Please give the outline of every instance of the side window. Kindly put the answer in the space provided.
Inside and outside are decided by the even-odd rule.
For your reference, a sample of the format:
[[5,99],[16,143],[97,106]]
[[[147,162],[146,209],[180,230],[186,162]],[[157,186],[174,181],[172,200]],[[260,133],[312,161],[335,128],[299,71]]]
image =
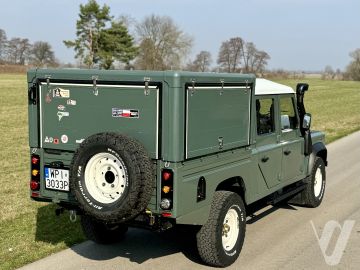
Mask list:
[[273,99],[267,98],[269,99],[257,99],[256,102],[257,125],[257,131],[258,135],[267,134],[271,133],[275,131],[274,112],[274,99]]
[[291,129],[296,129],[298,124],[297,117],[295,112],[294,99],[291,97],[282,97],[284,98],[280,98],[280,103],[281,123],[281,127],[282,131],[293,130]]

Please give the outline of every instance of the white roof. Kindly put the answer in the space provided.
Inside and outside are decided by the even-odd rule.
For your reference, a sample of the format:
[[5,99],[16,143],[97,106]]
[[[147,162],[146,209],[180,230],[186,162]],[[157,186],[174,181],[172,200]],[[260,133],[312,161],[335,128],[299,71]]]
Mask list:
[[293,94],[295,93],[293,89],[291,87],[284,85],[268,80],[260,78],[256,79],[255,91],[255,95],[263,95],[282,94]]

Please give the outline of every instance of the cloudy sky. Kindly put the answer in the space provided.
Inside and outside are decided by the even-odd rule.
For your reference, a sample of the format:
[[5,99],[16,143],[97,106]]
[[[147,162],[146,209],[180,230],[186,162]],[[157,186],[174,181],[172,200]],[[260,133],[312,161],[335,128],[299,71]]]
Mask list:
[[[110,6],[112,15],[116,17],[124,14],[140,21],[146,16],[152,14],[170,16],[180,28],[194,38],[193,56],[203,49],[211,52],[215,61],[222,41],[226,40],[232,37],[239,36],[245,40],[254,42],[258,49],[264,50],[270,54],[269,68],[273,69],[282,68],[292,70],[301,70],[312,71],[323,70],[326,65],[330,65],[334,68],[344,69],[350,60],[349,52],[360,47],[360,0],[224,0],[220,1],[204,0],[183,0],[179,1],[169,0],[97,0],[101,4],[105,3]],[[40,40],[48,41],[52,46],[58,59],[64,62],[74,62],[74,52],[63,45],[62,40],[75,38],[75,25],[78,18],[79,4],[88,2],[84,0],[0,0],[0,28],[6,31],[8,38],[17,37],[29,38],[32,42]]]

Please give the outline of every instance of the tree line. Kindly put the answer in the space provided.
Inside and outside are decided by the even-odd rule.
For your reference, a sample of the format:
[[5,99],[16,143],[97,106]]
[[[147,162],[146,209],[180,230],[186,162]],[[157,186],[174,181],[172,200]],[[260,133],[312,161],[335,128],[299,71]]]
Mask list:
[[[109,69],[114,68],[152,70],[185,70],[201,72],[212,71],[234,73],[254,73],[259,75],[292,76],[289,72],[282,70],[270,72],[265,72],[270,56],[267,52],[258,49],[253,42],[246,41],[240,37],[234,37],[222,42],[215,60],[209,51],[204,50],[199,52],[193,59],[187,60],[195,41],[192,37],[180,29],[169,16],[163,16],[151,15],[138,22],[131,18],[123,16],[115,19],[110,12],[110,7],[105,4],[101,6],[94,0],[90,0],[85,4],[80,5],[79,17],[76,23],[76,40],[64,40],[64,45],[75,51],[75,57],[81,67]],[[51,46],[47,41],[38,41],[31,44],[29,39],[16,37],[8,40],[5,31],[0,28],[0,63],[19,64],[28,64],[38,66],[55,66],[59,65]],[[351,61],[344,72],[338,69],[334,71],[330,66],[326,66],[322,74],[322,79],[347,79],[360,80],[360,48],[350,53]]]
[[[192,49],[194,39],[181,30],[170,17],[153,15],[148,16],[139,22],[131,23],[131,19],[124,17],[116,19],[110,14],[110,7],[105,4],[101,6],[94,0],[90,0],[85,4],[81,4],[79,16],[76,25],[76,40],[65,40],[64,44],[75,51],[77,59],[88,68],[98,67],[105,69],[113,68],[115,63],[121,64],[124,69],[162,70],[173,69],[179,69],[202,72],[215,70],[224,72],[263,73],[270,57],[265,51],[258,50],[254,43],[245,41],[238,36],[222,42],[216,62],[218,67],[212,68],[213,61],[210,51],[202,51],[196,55],[194,59],[184,63]],[[130,34],[129,27],[133,27],[134,35]]]
[[51,46],[48,42],[44,41],[37,41],[32,44],[27,38],[14,37],[8,40],[5,30],[0,29],[0,64],[16,64],[20,65],[29,64],[37,66],[57,66],[57,61],[53,50]]

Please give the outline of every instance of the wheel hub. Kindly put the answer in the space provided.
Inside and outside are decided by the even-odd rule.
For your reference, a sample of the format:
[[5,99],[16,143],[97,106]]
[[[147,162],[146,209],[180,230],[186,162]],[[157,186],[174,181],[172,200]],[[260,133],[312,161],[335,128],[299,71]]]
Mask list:
[[322,187],[323,179],[323,177],[322,172],[320,166],[316,171],[314,181],[314,193],[315,197],[318,197],[320,195]]
[[222,228],[222,240],[223,248],[227,251],[229,251],[233,249],[237,241],[239,234],[240,229],[239,228],[239,217],[238,213],[235,209],[231,208],[230,208],[225,216]]
[[85,168],[85,185],[88,191],[93,198],[99,202],[104,204],[113,203],[120,199],[125,189],[125,186],[127,182],[127,173],[123,161],[119,158],[109,153],[103,152],[95,155],[89,160]]

